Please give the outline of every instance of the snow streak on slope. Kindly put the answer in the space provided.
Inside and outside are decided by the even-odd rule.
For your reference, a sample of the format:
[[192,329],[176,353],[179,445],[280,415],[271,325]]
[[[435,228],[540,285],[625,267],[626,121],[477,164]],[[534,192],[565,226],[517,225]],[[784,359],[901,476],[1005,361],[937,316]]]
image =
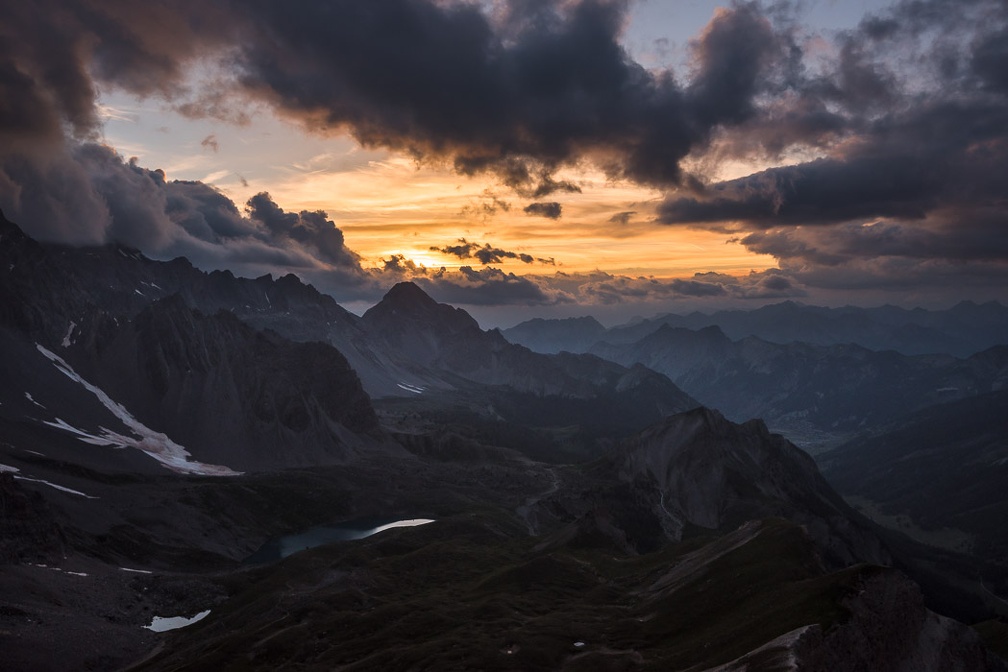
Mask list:
[[241,474],[225,466],[206,464],[188,460],[190,453],[182,446],[176,443],[164,434],[148,428],[133,417],[126,408],[113,400],[100,389],[84,380],[62,358],[36,343],[37,350],[51,361],[63,374],[82,385],[86,389],[97,397],[103,405],[136,435],[135,437],[126,436],[102,427],[98,436],[73,427],[58,417],[55,422],[44,423],[75,434],[83,441],[95,445],[106,445],[121,448],[130,447],[138,449],[148,454],[168,469],[181,473],[200,475],[232,476]]
[[17,480],[38,483],[49,486],[55,489],[68,493],[84,497],[88,499],[96,499],[98,498],[79,491],[47,481],[30,477],[20,474],[20,469],[9,465],[0,464],[0,473],[9,473],[13,474],[13,478]]

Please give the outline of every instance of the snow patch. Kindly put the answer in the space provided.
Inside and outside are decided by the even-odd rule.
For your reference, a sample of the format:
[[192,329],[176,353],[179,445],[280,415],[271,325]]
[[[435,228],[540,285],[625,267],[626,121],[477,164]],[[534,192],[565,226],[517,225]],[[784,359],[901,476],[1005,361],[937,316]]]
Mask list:
[[432,519],[408,519],[394,522],[373,528],[370,534],[376,534],[383,531],[394,528],[413,527],[428,524],[436,521]]
[[143,294],[143,293],[138,290],[140,289],[135,289],[134,292],[139,295],[145,298],[147,297]]
[[14,479],[18,480],[37,483],[46,485],[60,491],[90,499],[96,499],[99,497],[87,495],[88,494],[47,481],[30,477],[14,475]]
[[113,446],[119,448],[131,447],[141,450],[169,469],[176,472],[199,475],[235,476],[241,474],[225,466],[207,464],[187,460],[191,455],[184,447],[174,442],[166,435],[148,428],[133,417],[126,408],[113,400],[99,388],[89,383],[77,374],[63,359],[37,343],[36,348],[46,357],[65,375],[81,385],[97,397],[103,405],[137,436],[126,436],[103,427],[99,427],[101,434],[94,435],[74,427],[59,418],[54,422],[45,421],[45,424],[76,434],[82,441],[95,445]]
[[76,576],[83,577],[87,577],[88,575],[87,573],[83,572],[66,571],[65,573]]
[[70,339],[76,326],[76,322],[71,321],[66,334],[62,340],[61,345],[64,349],[65,348],[69,347],[72,343]]
[[30,393],[26,392],[25,393],[25,398],[32,403],[40,408],[45,409],[45,406],[44,406],[35,400],[34,399]]
[[148,574],[153,574],[153,572],[148,570],[135,569],[133,568],[119,567],[119,570],[132,573]]
[[188,626],[197,622],[209,615],[210,611],[209,609],[199,613],[192,617],[164,617],[154,616],[151,623],[144,627],[155,632],[164,632],[181,628]]
[[0,473],[18,473],[20,470],[16,467],[10,466],[8,465],[0,464]]
[[396,385],[404,390],[417,394],[422,394],[425,388],[417,386],[400,382]]

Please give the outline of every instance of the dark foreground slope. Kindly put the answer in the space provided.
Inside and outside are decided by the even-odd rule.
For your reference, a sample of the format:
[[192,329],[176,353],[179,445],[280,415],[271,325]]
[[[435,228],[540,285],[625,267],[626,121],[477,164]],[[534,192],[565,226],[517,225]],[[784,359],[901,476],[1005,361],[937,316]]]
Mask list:
[[[0,647],[25,669],[109,669],[143,658],[135,669],[545,669],[702,669],[744,658],[752,669],[773,669],[789,657],[803,661],[804,669],[891,669],[899,662],[915,669],[1000,669],[967,628],[929,612],[918,589],[900,573],[877,566],[886,552],[824,483],[807,457],[757,423],[734,425],[704,408],[664,421],[619,447],[610,457],[585,466],[546,466],[495,447],[461,442],[453,452],[356,460],[337,467],[220,477],[105,473],[6,445],[0,453],[21,469],[6,484],[14,494],[40,492],[48,504],[28,501],[18,529],[21,550],[14,564],[1,567]],[[268,537],[326,523],[374,515],[435,518],[437,522],[415,529],[389,530],[366,540],[331,544],[267,566],[239,566]],[[153,615],[191,615],[211,609],[197,625],[163,635],[140,629]]]
[[850,442],[818,457],[825,476],[848,500],[879,523],[936,547],[963,552],[977,560],[977,569],[994,604],[1002,601],[996,596],[1008,594],[1008,564],[1008,538],[1004,523],[1008,518],[1008,502],[1004,496],[1008,485],[1008,392],[1001,391],[926,409],[907,417],[880,432]]
[[669,419],[623,445],[612,457],[586,467],[549,467],[549,485],[512,510],[484,505],[416,529],[394,531],[359,542],[340,543],[299,554],[277,564],[216,579],[228,596],[205,621],[166,638],[168,644],[138,669],[275,669],[286,665],[302,669],[579,670],[747,669],[775,671],[790,660],[804,670],[873,669],[1003,669],[967,627],[928,611],[917,585],[898,572],[867,563],[886,551],[821,478],[809,458],[756,424],[734,425],[703,409]]
[[447,519],[413,530],[402,530],[354,544],[340,544],[294,556],[267,570],[235,576],[227,582],[232,596],[204,621],[167,638],[167,646],[137,670],[219,669],[468,670],[638,670],[705,669],[743,658],[750,664],[729,669],[772,670],[793,659],[804,670],[873,669],[999,669],[968,628],[927,611],[914,584],[891,570],[862,566],[832,573],[824,571],[802,529],[783,521],[758,522],[715,541],[673,545],[652,555],[620,558],[594,549],[565,546],[543,550],[506,520],[481,515]]

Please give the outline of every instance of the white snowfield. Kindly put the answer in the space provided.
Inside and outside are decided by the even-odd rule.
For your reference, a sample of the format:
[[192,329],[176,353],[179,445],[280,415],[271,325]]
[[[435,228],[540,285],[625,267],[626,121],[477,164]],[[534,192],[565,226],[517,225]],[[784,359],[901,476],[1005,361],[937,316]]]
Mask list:
[[97,397],[103,405],[137,436],[129,437],[100,426],[100,434],[95,435],[72,426],[58,417],[54,422],[44,421],[49,425],[77,435],[80,440],[93,445],[112,446],[118,448],[135,448],[144,452],[172,471],[196,475],[235,476],[241,474],[225,466],[189,461],[190,453],[182,446],[176,443],[164,434],[148,428],[133,417],[125,407],[111,399],[107,394],[78,375],[62,358],[37,343],[37,350],[51,361],[59,371],[82,386]]
[[163,632],[182,628],[197,622],[208,616],[211,610],[205,610],[190,618],[184,617],[164,617],[154,616],[151,623],[144,627],[155,632]]

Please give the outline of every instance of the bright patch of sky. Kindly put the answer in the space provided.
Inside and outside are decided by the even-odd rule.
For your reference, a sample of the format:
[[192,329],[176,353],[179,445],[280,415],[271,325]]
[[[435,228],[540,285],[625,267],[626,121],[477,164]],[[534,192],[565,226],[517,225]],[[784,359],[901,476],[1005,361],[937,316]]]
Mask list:
[[[613,183],[589,166],[565,172],[583,188],[581,194],[554,194],[548,200],[560,202],[565,211],[559,221],[525,215],[523,202],[491,177],[462,178],[446,167],[418,166],[409,158],[383,150],[367,150],[347,135],[317,136],[279,118],[262,105],[236,106],[245,124],[206,118],[191,119],[175,111],[170,103],[156,98],[141,100],[113,89],[100,95],[105,141],[126,158],[136,156],[143,167],[164,169],[169,179],[197,180],[212,184],[242,207],[251,195],[267,190],[284,210],[325,210],[345,233],[347,246],[362,255],[366,265],[378,265],[390,255],[401,254],[425,266],[456,268],[467,262],[429,250],[464,237],[493,243],[555,260],[566,271],[603,270],[666,277],[688,275],[697,270],[742,273],[775,265],[771,256],[753,254],[740,245],[725,245],[726,236],[710,232],[673,230],[649,225],[661,192],[627,183]],[[688,77],[689,40],[699,34],[723,2],[641,0],[633,6],[624,35],[624,45],[633,58],[650,69],[671,67],[680,81]],[[855,26],[864,14],[888,2],[823,0],[792,3],[803,22],[815,30],[834,31]],[[744,175],[766,167],[737,162],[720,166],[712,176],[723,179]],[[512,206],[488,215],[482,207],[496,196]],[[190,75],[193,88],[215,76],[211,70],[197,69]],[[538,270],[515,261],[507,261],[508,269],[523,274]],[[634,213],[615,226],[610,219],[618,212]],[[667,252],[656,257],[655,248]]]

